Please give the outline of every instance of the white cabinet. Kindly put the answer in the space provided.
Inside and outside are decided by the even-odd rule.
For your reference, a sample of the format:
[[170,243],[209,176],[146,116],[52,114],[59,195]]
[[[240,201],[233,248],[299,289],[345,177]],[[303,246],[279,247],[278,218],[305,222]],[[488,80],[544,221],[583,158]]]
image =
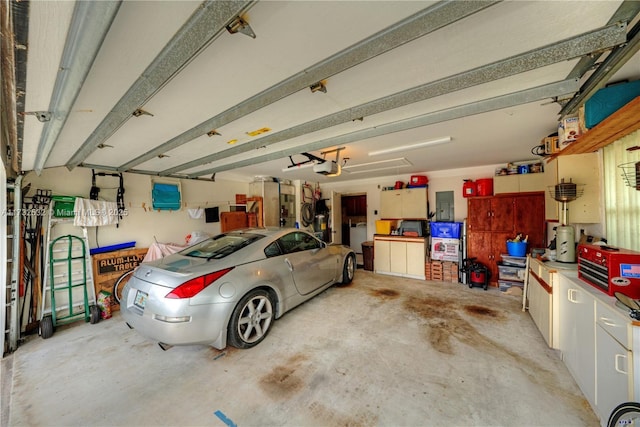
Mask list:
[[249,184],[249,191],[252,196],[257,196],[262,197],[263,201],[262,216],[263,214],[263,223],[265,227],[280,227],[280,202],[279,183],[271,181],[255,181]]
[[633,352],[635,327],[626,312],[615,306],[615,299],[570,275],[559,273],[559,281],[561,298],[560,303],[560,348],[565,364],[599,418],[602,426],[606,426],[611,411],[620,403],[637,400],[634,367]]
[[406,247],[407,252],[406,256],[407,276],[425,279],[426,245],[426,241],[424,242],[407,242]]
[[[568,211],[568,223],[602,223],[601,212],[601,185],[600,158],[598,153],[590,153],[560,156],[546,165],[546,172],[548,185],[555,185],[563,179],[567,182],[571,182],[583,185],[578,187],[578,191],[583,190],[582,195],[575,200],[567,203]],[[547,193],[547,219],[562,219],[561,212],[561,203],[556,201]]]
[[390,263],[391,256],[390,241],[374,239],[374,270],[376,273],[391,272],[391,261]]
[[590,404],[595,407],[595,297],[583,287],[571,278],[561,275],[559,282],[560,288],[560,348],[564,362]]
[[427,188],[411,188],[407,189],[381,191],[380,199],[380,216],[384,219],[427,219],[428,215],[427,206]]
[[389,242],[390,246],[390,271],[398,273],[403,275],[407,273],[407,246],[406,242],[394,241]]
[[631,347],[631,323],[629,319],[603,301],[596,301],[596,327],[595,331],[596,347],[596,411],[601,417],[601,425],[606,425],[605,420],[614,408],[621,403],[634,400],[633,389],[633,368]]
[[376,273],[394,275],[414,278],[425,279],[426,239],[421,238],[391,237],[374,237],[374,270]]
[[528,309],[532,319],[538,328],[549,347],[559,349],[560,347],[560,333],[559,329],[560,311],[560,291],[558,281],[558,270],[550,265],[535,258],[531,258],[530,262],[528,284]]
[[533,173],[497,176],[493,177],[494,183],[494,194],[508,193],[529,192],[546,191],[546,172],[542,172],[538,173]]
[[552,291],[548,285],[542,281],[538,275],[530,273],[528,283],[528,302],[529,313],[537,327],[541,333],[547,345],[552,346],[553,333],[552,328]]

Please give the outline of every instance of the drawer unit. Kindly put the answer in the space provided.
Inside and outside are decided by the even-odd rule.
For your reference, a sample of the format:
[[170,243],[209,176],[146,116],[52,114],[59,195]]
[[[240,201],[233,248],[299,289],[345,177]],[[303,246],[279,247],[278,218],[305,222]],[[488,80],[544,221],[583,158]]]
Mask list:
[[610,335],[627,349],[631,349],[632,345],[631,341],[632,337],[629,330],[631,323],[629,319],[622,316],[616,308],[599,301],[596,305],[596,323],[599,325]]
[[505,265],[501,263],[498,263],[499,273],[499,279],[506,281],[516,281],[523,282],[525,278],[526,272],[526,268],[522,267],[512,266]]

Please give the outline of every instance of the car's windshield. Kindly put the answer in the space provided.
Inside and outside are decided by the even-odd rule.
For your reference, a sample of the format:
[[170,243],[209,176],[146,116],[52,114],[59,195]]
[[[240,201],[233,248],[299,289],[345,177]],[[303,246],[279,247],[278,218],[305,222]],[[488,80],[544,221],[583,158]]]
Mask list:
[[255,234],[248,234],[231,233],[227,234],[222,234],[206,240],[179,252],[181,255],[193,257],[212,259],[219,259],[231,254],[248,245],[264,237],[263,235]]

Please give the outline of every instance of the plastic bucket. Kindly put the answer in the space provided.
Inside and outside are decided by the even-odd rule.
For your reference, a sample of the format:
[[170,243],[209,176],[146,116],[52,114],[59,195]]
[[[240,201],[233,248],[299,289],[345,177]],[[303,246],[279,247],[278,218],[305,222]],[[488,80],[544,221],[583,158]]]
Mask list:
[[511,242],[507,241],[507,250],[509,255],[511,256],[522,257],[526,256],[527,246],[527,242]]

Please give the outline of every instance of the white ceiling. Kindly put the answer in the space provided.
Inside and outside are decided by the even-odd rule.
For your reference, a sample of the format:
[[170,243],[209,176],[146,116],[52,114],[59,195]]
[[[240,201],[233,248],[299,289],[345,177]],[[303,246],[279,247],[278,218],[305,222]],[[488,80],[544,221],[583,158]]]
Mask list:
[[[258,175],[313,181],[358,179],[399,173],[406,174],[525,160],[537,157],[530,152],[542,138],[555,131],[561,109],[615,48],[629,51],[597,86],[613,81],[640,79],[637,27],[640,2],[592,1],[427,2],[423,1],[289,1],[235,2],[147,1],[99,2],[38,1],[29,3],[28,42],[22,136],[22,169],[26,171],[63,166],[197,178],[251,179]],[[324,158],[323,152],[339,148],[343,174],[330,178],[314,173],[312,168],[287,168],[293,163],[306,161],[303,151]],[[451,137],[451,143],[375,156],[370,151],[422,142],[446,136]],[[249,24],[256,38],[225,30],[238,14]],[[310,84],[323,81],[327,93],[310,91]],[[39,121],[33,112],[49,112],[49,121]],[[246,134],[264,127],[271,130],[256,136]],[[609,25],[622,18],[628,26]],[[139,108],[150,114],[132,115]],[[207,136],[212,129],[221,135]],[[325,156],[335,160],[335,151]]]

